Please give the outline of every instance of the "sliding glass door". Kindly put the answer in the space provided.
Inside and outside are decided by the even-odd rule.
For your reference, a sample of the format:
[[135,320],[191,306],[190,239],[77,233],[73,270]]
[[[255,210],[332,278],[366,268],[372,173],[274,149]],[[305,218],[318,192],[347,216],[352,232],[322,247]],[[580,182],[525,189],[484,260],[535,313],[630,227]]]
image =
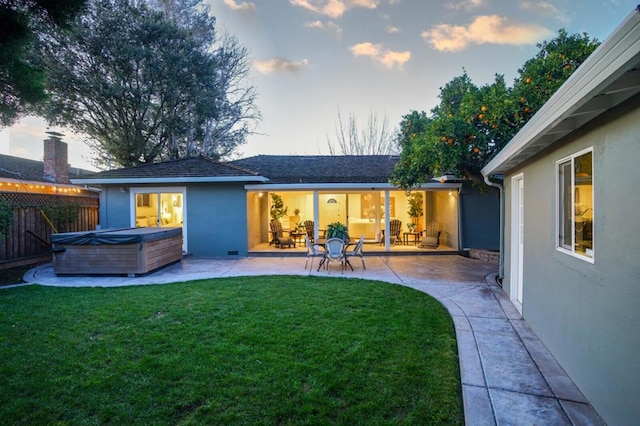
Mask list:
[[132,188],[132,226],[139,227],[179,227],[183,228],[183,248],[186,249],[185,214],[185,198],[186,192],[184,188],[178,187],[172,187],[170,188]]

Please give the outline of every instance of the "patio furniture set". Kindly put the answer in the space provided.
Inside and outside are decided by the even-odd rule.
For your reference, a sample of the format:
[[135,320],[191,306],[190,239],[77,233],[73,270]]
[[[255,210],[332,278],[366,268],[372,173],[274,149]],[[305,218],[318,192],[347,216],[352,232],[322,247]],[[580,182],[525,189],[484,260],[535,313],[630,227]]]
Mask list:
[[314,258],[321,258],[318,267],[318,271],[324,266],[330,274],[332,264],[336,263],[340,265],[342,272],[348,267],[353,271],[353,267],[350,261],[351,258],[358,257],[360,258],[364,269],[366,269],[363,251],[364,235],[355,243],[348,241],[344,242],[341,238],[319,239],[313,243],[305,234],[305,243],[307,250],[305,265],[305,270],[310,258],[311,262],[309,269],[311,270]]

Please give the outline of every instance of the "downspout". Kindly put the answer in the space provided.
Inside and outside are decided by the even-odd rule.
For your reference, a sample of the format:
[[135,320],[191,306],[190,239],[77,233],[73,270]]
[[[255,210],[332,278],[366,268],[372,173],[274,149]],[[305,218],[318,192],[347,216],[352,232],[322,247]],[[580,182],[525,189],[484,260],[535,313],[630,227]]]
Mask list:
[[499,273],[498,277],[501,284],[504,277],[504,246],[505,248],[504,233],[505,235],[504,228],[505,205],[504,196],[504,186],[500,184],[490,181],[489,176],[485,175],[484,180],[487,185],[493,187],[498,188],[500,201],[499,200],[500,208],[499,228],[500,233],[499,240]]

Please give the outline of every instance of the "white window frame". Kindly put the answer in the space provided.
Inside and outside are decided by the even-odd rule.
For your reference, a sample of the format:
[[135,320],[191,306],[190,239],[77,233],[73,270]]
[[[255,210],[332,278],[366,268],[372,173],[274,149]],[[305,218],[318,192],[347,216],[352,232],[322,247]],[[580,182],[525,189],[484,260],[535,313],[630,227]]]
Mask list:
[[182,230],[183,246],[183,250],[185,253],[188,249],[187,230],[188,223],[187,222],[187,210],[186,187],[181,186],[179,187],[130,187],[130,227],[136,227],[136,194],[167,193],[182,193],[183,220]]
[[[560,191],[560,166],[570,161],[571,179],[571,217],[575,218],[575,190],[576,186],[575,177],[575,159],[587,153],[591,153],[592,169],[592,182],[595,182],[594,159],[594,152],[593,147],[589,147],[556,161],[555,174],[555,186],[556,190],[555,205],[556,219],[555,242],[556,250],[590,263],[595,263],[595,250],[591,250],[593,255],[589,256],[575,251],[575,219],[571,221],[571,247],[567,248],[560,243],[560,231],[562,227],[563,215],[561,215],[562,203]],[[591,196],[593,213],[595,212],[594,183],[592,183]],[[595,231],[593,238],[595,240]],[[595,248],[595,241],[593,247]]]

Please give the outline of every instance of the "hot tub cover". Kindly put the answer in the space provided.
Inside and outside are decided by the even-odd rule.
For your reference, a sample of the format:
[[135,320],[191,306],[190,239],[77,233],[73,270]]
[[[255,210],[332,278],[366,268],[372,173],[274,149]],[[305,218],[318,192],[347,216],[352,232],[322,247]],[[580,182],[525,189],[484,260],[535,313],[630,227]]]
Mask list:
[[182,228],[177,227],[173,228],[130,228],[108,229],[96,231],[75,232],[54,234],[50,235],[52,244],[67,245],[99,245],[106,244],[115,245],[132,244],[153,241],[182,235]]

